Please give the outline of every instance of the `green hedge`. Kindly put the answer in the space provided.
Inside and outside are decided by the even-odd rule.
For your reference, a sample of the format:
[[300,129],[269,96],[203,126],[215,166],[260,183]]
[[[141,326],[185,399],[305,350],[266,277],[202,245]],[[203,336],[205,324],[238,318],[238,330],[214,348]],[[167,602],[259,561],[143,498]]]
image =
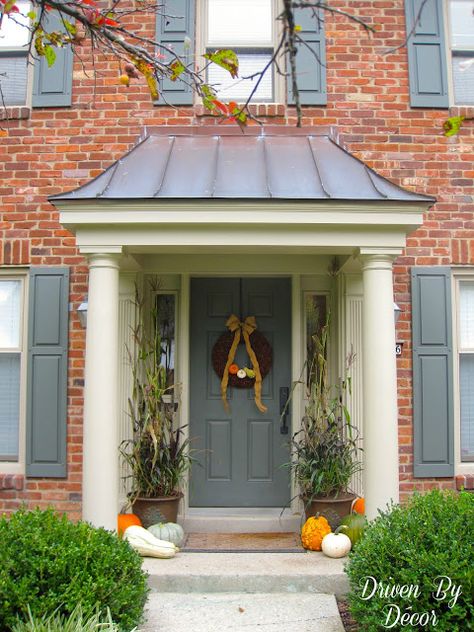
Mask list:
[[136,625],[141,618],[147,595],[146,575],[142,570],[140,556],[124,541],[120,540],[112,533],[83,522],[73,523],[64,516],[59,516],[52,510],[30,512],[21,509],[8,519],[4,517],[0,519],[0,631],[11,629],[19,617],[24,620],[28,620],[28,610],[35,617],[49,616],[53,613],[69,616],[79,604],[86,617],[98,611],[105,612],[108,608],[113,621],[122,629],[128,631]]
[[[369,524],[362,539],[350,556],[346,568],[350,583],[349,603],[352,615],[365,632],[387,629],[398,630],[434,630],[438,632],[463,632],[474,629],[474,495],[468,493],[442,492],[435,490],[423,495],[416,494],[405,506],[394,506]],[[397,591],[396,587],[407,587]]]

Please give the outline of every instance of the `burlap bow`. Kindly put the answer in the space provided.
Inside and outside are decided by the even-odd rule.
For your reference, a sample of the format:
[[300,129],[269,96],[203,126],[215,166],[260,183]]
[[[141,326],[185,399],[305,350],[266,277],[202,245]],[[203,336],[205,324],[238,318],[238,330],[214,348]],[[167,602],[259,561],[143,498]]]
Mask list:
[[252,364],[253,369],[255,372],[255,381],[254,385],[255,395],[255,403],[260,412],[265,413],[268,408],[262,404],[261,399],[262,378],[258,361],[250,342],[250,336],[257,328],[256,320],[254,316],[249,316],[242,323],[234,313],[227,320],[226,325],[229,330],[234,333],[234,338],[228,356],[221,382],[221,395],[224,406],[227,412],[229,409],[227,398],[227,390],[229,375],[229,368],[234,360],[235,354],[240,341],[241,335],[243,335],[247,352]]

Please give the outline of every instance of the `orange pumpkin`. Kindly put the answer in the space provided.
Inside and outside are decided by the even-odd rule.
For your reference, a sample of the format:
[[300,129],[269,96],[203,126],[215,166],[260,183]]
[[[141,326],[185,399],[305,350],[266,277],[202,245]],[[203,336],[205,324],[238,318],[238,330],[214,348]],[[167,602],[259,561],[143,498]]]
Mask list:
[[234,375],[239,371],[239,366],[236,364],[231,364],[229,367],[229,374]]
[[138,526],[142,526],[142,522],[138,516],[134,514],[128,514],[122,513],[118,515],[118,529],[117,527],[119,537],[122,537],[125,530],[130,526],[134,525]]
[[352,511],[359,514],[364,515],[365,513],[365,499],[362,497],[358,497],[354,502],[352,506]]

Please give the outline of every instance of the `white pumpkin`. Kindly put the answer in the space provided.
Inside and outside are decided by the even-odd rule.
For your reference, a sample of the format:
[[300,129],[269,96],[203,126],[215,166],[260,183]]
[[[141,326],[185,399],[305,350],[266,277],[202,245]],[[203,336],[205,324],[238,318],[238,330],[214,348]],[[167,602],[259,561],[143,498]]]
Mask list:
[[329,533],[322,539],[322,550],[325,555],[332,558],[340,558],[346,556],[351,549],[352,544],[350,538],[343,533]]
[[156,538],[174,543],[176,546],[180,547],[184,543],[185,535],[183,528],[178,524],[170,522],[166,523],[160,523],[151,525],[148,529]]

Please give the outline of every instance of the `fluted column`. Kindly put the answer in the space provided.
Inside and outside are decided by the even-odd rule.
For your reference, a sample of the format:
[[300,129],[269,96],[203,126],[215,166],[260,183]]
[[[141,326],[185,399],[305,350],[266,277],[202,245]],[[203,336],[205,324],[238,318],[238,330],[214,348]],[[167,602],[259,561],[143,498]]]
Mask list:
[[119,268],[117,255],[95,254],[89,256],[89,280],[85,367],[83,465],[83,518],[96,526],[101,526],[111,530],[116,530],[118,503],[118,473],[117,468],[118,452],[117,407],[118,343],[118,326]]
[[398,503],[399,491],[397,386],[396,377],[395,334],[392,268],[393,256],[372,254],[362,256],[363,284],[364,299],[363,306],[363,346],[362,344],[364,411],[363,436],[365,465],[364,472],[364,488],[366,513],[369,520],[377,516],[377,509],[384,509],[390,500]]

